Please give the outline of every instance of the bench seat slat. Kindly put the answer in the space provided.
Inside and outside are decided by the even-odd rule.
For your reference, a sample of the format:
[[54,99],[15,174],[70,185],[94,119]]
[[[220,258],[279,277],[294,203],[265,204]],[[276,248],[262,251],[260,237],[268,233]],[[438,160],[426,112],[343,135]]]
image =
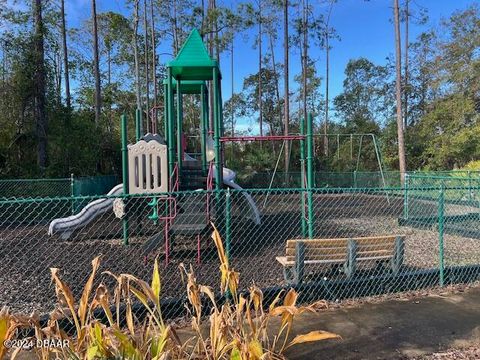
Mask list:
[[[342,253],[338,253],[332,254],[327,253],[323,254],[305,254],[305,261],[311,260],[315,261],[316,260],[320,261],[323,260],[346,260],[347,253],[346,252]],[[393,253],[391,249],[390,251],[384,250],[378,250],[374,251],[357,251],[357,260],[365,259],[369,258],[384,257],[391,257]],[[287,261],[295,261],[295,255],[286,255]]]
[[341,238],[333,239],[291,239],[287,240],[286,247],[289,248],[295,248],[295,244],[299,241],[303,241],[307,247],[317,245],[315,246],[327,247],[331,246],[332,247],[346,246],[349,239],[355,240],[358,245],[369,244],[386,243],[390,243],[394,242],[397,237],[405,238],[405,235],[390,235],[388,236],[362,237]]
[[[343,264],[345,260],[343,259],[341,260],[305,260],[304,263],[306,265],[313,265],[318,264],[316,265],[327,264]],[[362,257],[355,259],[358,261],[373,261],[388,260],[392,257],[390,256],[378,256],[374,257]],[[287,267],[291,267],[295,265],[295,260],[289,260],[285,257],[276,257],[276,259],[282,266]]]
[[[305,257],[326,256],[346,255],[347,249],[345,248],[308,248],[308,246],[305,250]],[[369,253],[373,253],[377,252],[382,253],[391,253],[393,250],[393,244],[389,244],[389,247],[367,246],[361,246],[357,248],[357,254]],[[295,256],[295,249],[286,249],[286,256]]]

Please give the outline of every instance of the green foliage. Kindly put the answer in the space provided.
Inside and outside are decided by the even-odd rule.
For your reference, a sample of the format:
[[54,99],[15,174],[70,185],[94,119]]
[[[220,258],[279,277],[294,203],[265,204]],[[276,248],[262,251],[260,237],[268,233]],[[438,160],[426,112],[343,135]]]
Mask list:
[[480,171],[480,160],[473,160],[475,161],[471,161],[464,166],[461,170],[474,171]]
[[[68,24],[69,65],[72,91],[72,110],[65,106],[59,6],[48,1],[43,6],[43,34],[45,42],[45,53],[48,153],[48,164],[44,172],[39,170],[37,156],[39,139],[35,109],[34,20],[30,2],[19,0],[14,7],[10,2],[2,2],[0,42],[0,114],[0,177],[23,177],[85,175],[120,173],[119,117],[122,112],[133,115],[136,102],[133,51],[133,15],[111,11],[98,14],[101,83],[102,87],[102,116],[99,124],[94,125],[94,81],[92,73],[92,45],[91,20],[84,21],[75,28]],[[408,80],[403,85],[407,107],[404,114],[408,170],[461,168],[480,160],[480,9],[474,4],[445,18],[437,28],[427,29],[410,43]],[[152,4],[156,20],[155,34],[163,52],[157,54],[157,80],[161,79],[164,69],[161,65],[177,52],[192,27],[199,28],[213,57],[218,57],[231,49],[232,39],[253,32],[252,45],[258,47],[258,24],[262,23],[262,70],[245,77],[243,89],[224,104],[224,126],[226,134],[252,132],[252,129],[237,129],[235,123],[252,118],[251,124],[258,122],[259,102],[259,79],[262,86],[262,111],[266,134],[282,134],[284,100],[281,83],[284,70],[276,47],[281,40],[282,2],[277,0],[261,2],[261,13],[257,4],[244,3],[232,8],[220,5],[204,7],[192,0],[153,0]],[[373,133],[379,138],[384,162],[390,170],[398,167],[393,65],[389,58],[385,64],[375,64],[367,58],[350,59],[345,69],[345,78],[342,91],[331,103],[329,133]],[[226,147],[226,161],[238,170],[267,171],[274,169],[282,144],[236,144]],[[348,137],[341,137],[338,142],[333,137],[329,139],[329,156],[322,156],[323,139],[316,141],[316,170],[352,171],[356,168],[359,147],[358,138],[351,142]],[[321,133],[325,102],[321,89],[323,70],[311,55],[307,53],[307,109],[315,115],[315,133]],[[314,46],[327,47],[325,40],[338,37],[318,8],[312,4],[308,10],[308,50]],[[292,90],[290,113],[290,133],[298,132],[298,123],[302,112],[302,77],[298,73],[291,76],[296,83]],[[199,136],[199,105],[197,97],[185,97],[184,130],[187,135]],[[290,12],[290,46],[302,51],[304,26],[301,7],[291,5]],[[138,44],[141,102],[145,104],[145,58],[152,58],[151,49],[145,54],[145,41],[151,41],[151,33],[145,34],[140,20]],[[378,170],[373,144],[366,141],[360,155],[359,170]],[[299,170],[299,145],[293,141],[291,148],[291,168]],[[425,26],[425,14],[411,16],[418,26]],[[162,106],[162,86],[158,86],[157,105]],[[298,61],[296,51],[291,51],[293,61]],[[279,169],[283,169],[284,161],[279,161]],[[145,12],[140,5],[140,17]],[[128,0],[127,7],[134,5]]]

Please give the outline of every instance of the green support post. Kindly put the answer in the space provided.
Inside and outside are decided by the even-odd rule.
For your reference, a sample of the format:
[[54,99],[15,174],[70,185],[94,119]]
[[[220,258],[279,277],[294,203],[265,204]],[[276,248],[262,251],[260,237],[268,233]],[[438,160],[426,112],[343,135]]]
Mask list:
[[[167,101],[166,105],[167,109],[168,135],[167,134],[168,157],[168,168],[169,176],[170,178],[173,174],[175,160],[174,137],[174,123],[173,119],[174,115],[173,102],[173,86],[172,81],[171,68],[167,68]],[[171,189],[168,190],[171,191]]]
[[202,170],[205,174],[207,171],[206,148],[206,141],[207,131],[206,124],[208,116],[206,110],[207,112],[206,105],[206,92],[205,85],[201,85],[201,96],[200,94],[201,101],[201,117],[200,121],[201,137],[201,152]]
[[164,84],[164,96],[163,115],[164,120],[163,129],[163,133],[165,140],[167,139],[168,129],[168,124],[167,109],[167,105],[169,101],[168,98],[168,85],[166,84]]
[[[219,137],[223,137],[224,133],[223,109],[223,106],[222,89],[220,85],[218,87],[218,102],[217,107],[218,105],[219,123]],[[224,147],[222,143],[220,143],[220,152],[221,156],[220,158],[222,167],[223,169],[224,163]],[[222,179],[223,177],[223,170],[222,172]]]
[[138,142],[140,139],[142,135],[141,134],[142,114],[141,109],[137,108],[135,114],[135,127],[136,141]]
[[[301,172],[300,177],[301,183],[301,187],[303,190],[301,194],[301,223],[302,237],[305,238],[307,234],[307,230],[306,220],[307,214],[306,214],[305,191],[307,185],[305,181],[305,142],[302,138],[300,141],[300,158]],[[305,135],[304,123],[304,119],[300,119],[300,135]]]
[[313,171],[313,118],[311,112],[307,117],[307,133],[306,137],[307,149],[307,182],[308,190],[307,194],[308,208],[308,235],[311,240],[314,236],[314,223],[313,198],[313,193],[312,191],[314,182]]
[[409,209],[408,211],[409,203],[409,198],[408,200],[409,192],[409,177],[408,172],[406,175],[405,173],[404,184],[404,200],[403,213],[403,217],[405,220],[408,219],[409,215]]
[[[123,187],[124,201],[128,201],[128,153],[127,142],[128,144],[127,135],[127,118],[124,113],[121,117],[121,132],[122,154],[122,175]],[[123,219],[123,241],[125,245],[128,245],[128,235],[129,229],[128,218],[128,214],[126,213]]]
[[[215,159],[216,175],[216,179],[215,183],[217,192],[221,190],[223,177],[221,159],[220,131],[221,127],[220,123],[219,106],[215,105],[213,111],[214,109],[214,141]],[[214,100],[213,104],[218,104],[219,100],[219,87],[218,68],[214,66],[213,71],[213,90]]]
[[183,157],[182,159],[183,151],[182,131],[183,115],[183,110],[181,86],[181,82],[180,78],[176,78],[177,87],[176,91],[177,109],[177,148],[177,160],[178,174],[180,178],[182,171],[182,167]]
[[445,194],[445,188],[443,184],[441,187],[438,206],[438,221],[439,243],[439,284],[442,288],[444,285],[444,216]]

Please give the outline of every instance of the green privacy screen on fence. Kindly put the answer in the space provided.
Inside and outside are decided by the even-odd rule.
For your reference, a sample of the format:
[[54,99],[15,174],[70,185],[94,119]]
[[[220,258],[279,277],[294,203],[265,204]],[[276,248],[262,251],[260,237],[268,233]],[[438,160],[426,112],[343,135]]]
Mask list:
[[73,195],[78,196],[99,195],[108,193],[110,190],[120,182],[117,176],[113,175],[108,175],[106,176],[100,176],[86,177],[74,178],[74,188]]
[[[247,291],[253,282],[271,296],[283,288],[294,286],[299,290],[302,301],[337,300],[476,281],[480,275],[480,219],[478,202],[480,187],[468,179],[448,180],[445,184],[423,177],[416,180],[411,176],[408,188],[365,188],[267,189],[196,191],[167,194],[101,196],[89,196],[6,199],[0,201],[0,303],[27,314],[34,310],[44,313],[53,309],[55,296],[50,280],[49,267],[60,268],[63,277],[71,286],[74,294],[79,297],[90,272],[91,260],[96,256],[102,255],[102,271],[109,270],[116,274],[130,273],[149,281],[154,258],[158,256],[162,280],[162,295],[165,317],[184,316],[185,287],[178,265],[192,266],[200,283],[210,286],[219,297],[219,263],[211,235],[210,219],[219,229],[232,267],[240,273],[240,289]],[[95,202],[96,212],[79,212],[72,218],[72,202],[85,204]],[[180,232],[186,224],[203,225],[201,233]],[[114,279],[101,273],[96,281],[113,287]],[[306,241],[305,224],[312,225],[314,242]],[[177,210],[169,221],[162,220],[168,207]],[[304,206],[307,196],[312,202],[312,212],[308,216]],[[124,240],[124,220],[128,220],[128,246]],[[260,224],[255,224],[256,210],[260,218]],[[158,205],[156,216],[152,204]]]
[[[42,199],[49,198],[67,197],[71,199],[70,209],[71,215],[78,212],[90,201],[80,199],[81,196],[89,196],[107,194],[118,182],[116,176],[111,175],[109,176],[104,176],[55,179],[14,179],[0,180],[0,199],[17,199],[22,200],[36,198]],[[49,215],[43,212],[26,213],[21,201],[8,205],[0,205],[0,221],[22,223],[34,221],[48,221],[54,218],[55,210],[50,208]]]
[[112,174],[105,176],[79,177],[47,179],[0,179],[0,198],[20,198],[51,197],[79,196],[98,195],[105,194],[118,183],[118,178]]

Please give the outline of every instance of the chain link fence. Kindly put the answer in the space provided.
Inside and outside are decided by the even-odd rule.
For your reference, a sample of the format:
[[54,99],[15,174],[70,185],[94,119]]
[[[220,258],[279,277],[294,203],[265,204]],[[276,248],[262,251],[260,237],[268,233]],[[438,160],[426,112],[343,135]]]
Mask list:
[[[185,289],[179,268],[180,263],[193,268],[200,283],[210,286],[218,293],[220,277],[218,257],[211,236],[210,219],[219,229],[232,267],[240,273],[240,288],[246,291],[253,282],[271,295],[286,287],[295,286],[301,292],[301,301],[337,300],[403,291],[477,280],[480,274],[479,184],[477,180],[461,179],[437,183],[438,179],[410,176],[406,187],[378,188],[275,189],[197,191],[139,196],[75,196],[11,199],[0,199],[0,303],[25,314],[34,311],[47,314],[55,306],[55,295],[48,268],[58,268],[78,299],[90,272],[92,258],[102,255],[102,269],[118,274],[129,273],[150,282],[154,258],[158,256],[161,265],[162,289],[166,317],[184,316]],[[102,273],[97,280],[111,287],[115,280]],[[77,210],[74,204],[94,204]]]

